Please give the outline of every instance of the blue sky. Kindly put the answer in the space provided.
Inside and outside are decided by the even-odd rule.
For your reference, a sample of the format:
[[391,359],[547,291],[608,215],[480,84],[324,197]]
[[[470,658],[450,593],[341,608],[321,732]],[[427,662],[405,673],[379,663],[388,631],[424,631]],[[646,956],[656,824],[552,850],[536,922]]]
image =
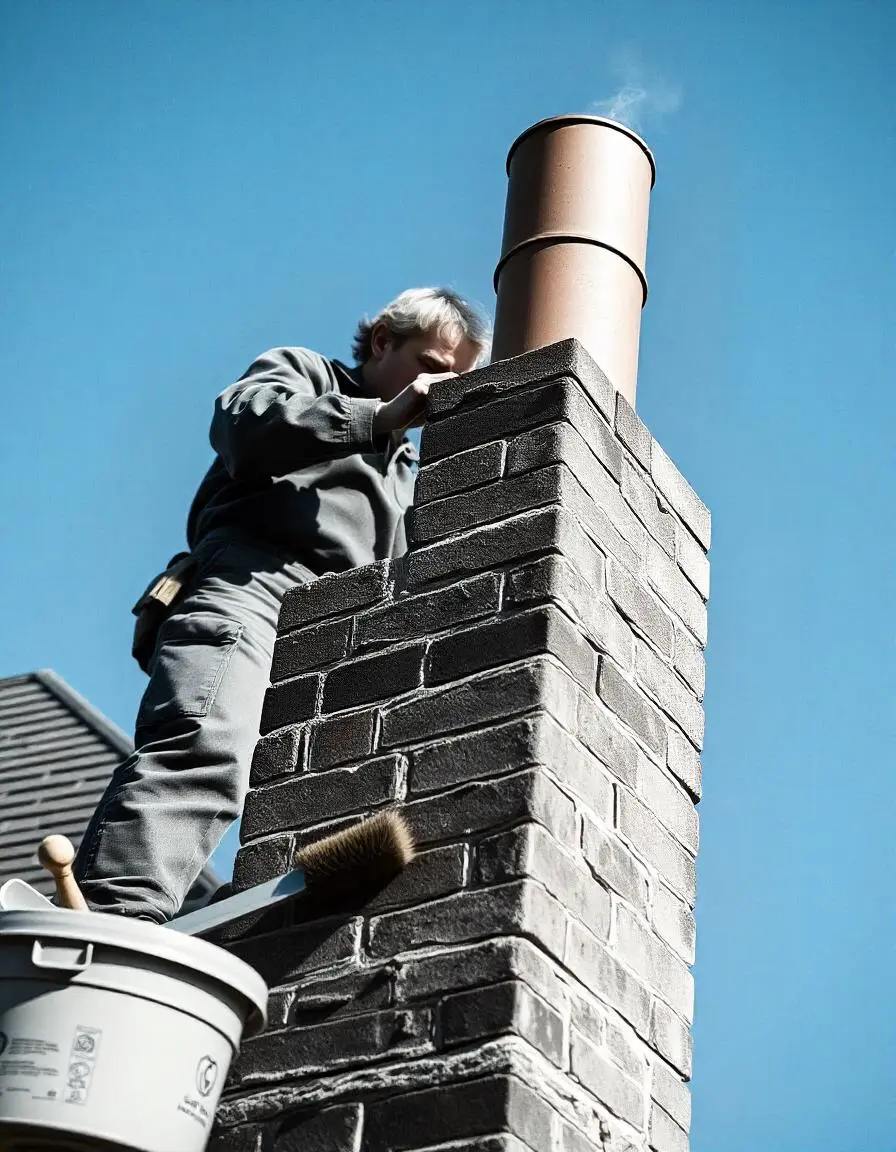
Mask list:
[[[128,731],[144,681],[129,656],[130,606],[148,578],[182,543],[186,506],[209,460],[207,429],[213,397],[265,347],[299,342],[344,357],[355,319],[408,285],[448,281],[490,306],[505,195],[504,153],[519,131],[544,116],[608,106],[634,118],[657,156],[638,403],[642,417],[714,511],[695,1033],[693,1152],[891,1152],[896,1114],[896,999],[892,994],[894,947],[893,661],[894,345],[896,222],[896,4],[864,2],[536,2],[155,0],[6,3],[0,3],[0,268],[0,354],[4,376],[0,429],[0,676],[49,665]],[[225,871],[235,846],[232,834],[215,860]]]

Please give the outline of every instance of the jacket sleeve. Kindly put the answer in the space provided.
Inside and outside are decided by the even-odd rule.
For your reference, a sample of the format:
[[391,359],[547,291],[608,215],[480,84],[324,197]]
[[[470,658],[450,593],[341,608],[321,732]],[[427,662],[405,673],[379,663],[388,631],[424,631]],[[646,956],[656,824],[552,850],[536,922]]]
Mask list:
[[240,379],[217,398],[210,433],[210,442],[233,479],[249,480],[284,475],[310,462],[373,449],[373,419],[379,402],[374,398],[347,396],[337,391],[323,391],[323,378],[315,374],[297,349],[275,348],[261,355]]

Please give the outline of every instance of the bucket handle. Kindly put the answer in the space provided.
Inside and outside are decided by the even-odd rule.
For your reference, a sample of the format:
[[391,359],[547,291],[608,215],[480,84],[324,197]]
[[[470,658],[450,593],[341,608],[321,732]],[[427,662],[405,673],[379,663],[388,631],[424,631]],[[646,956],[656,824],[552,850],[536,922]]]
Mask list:
[[34,939],[31,958],[33,966],[40,968],[69,971],[83,971],[91,964],[93,956],[93,944],[80,942],[43,944],[39,939]]

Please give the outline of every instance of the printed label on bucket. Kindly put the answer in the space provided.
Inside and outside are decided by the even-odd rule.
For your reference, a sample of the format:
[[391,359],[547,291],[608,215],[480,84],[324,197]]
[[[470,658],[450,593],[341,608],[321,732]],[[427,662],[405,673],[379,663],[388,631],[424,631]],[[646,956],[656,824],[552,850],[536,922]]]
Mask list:
[[195,1075],[195,1086],[197,1095],[186,1094],[178,1105],[178,1111],[188,1116],[197,1122],[204,1128],[208,1128],[214,1115],[216,1094],[214,1090],[219,1080],[219,1065],[210,1055],[204,1055],[198,1062]]
[[75,1031],[70,1053],[64,1097],[65,1102],[82,1105],[86,1103],[98,1055],[102,1033],[97,1029],[78,1025]]
[[58,1043],[41,1037],[12,1035],[0,1031],[0,1096],[22,1094],[34,1100],[54,1101],[59,1098],[62,1068],[64,1061]]

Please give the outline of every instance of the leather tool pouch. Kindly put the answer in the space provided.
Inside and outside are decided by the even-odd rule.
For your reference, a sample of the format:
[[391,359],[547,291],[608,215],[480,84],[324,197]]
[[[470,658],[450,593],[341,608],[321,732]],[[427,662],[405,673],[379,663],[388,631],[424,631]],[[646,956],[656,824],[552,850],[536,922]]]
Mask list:
[[132,609],[136,619],[132,645],[132,654],[142,670],[148,672],[149,662],[154,651],[159,628],[181,596],[196,568],[196,562],[191,553],[179,553],[173,557],[165,571],[154,579]]

